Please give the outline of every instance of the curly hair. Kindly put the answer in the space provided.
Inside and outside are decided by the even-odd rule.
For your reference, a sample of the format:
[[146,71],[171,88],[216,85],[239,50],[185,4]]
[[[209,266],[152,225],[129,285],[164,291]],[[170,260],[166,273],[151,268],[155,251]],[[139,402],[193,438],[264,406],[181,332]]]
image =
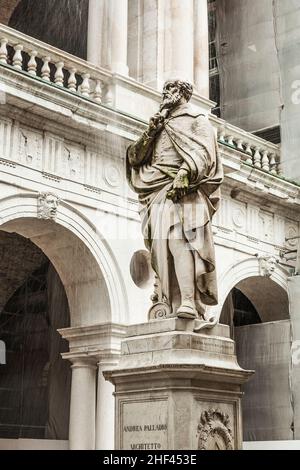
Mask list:
[[168,84],[173,84],[178,87],[180,91],[184,97],[187,101],[187,102],[190,101],[191,98],[193,94],[193,86],[190,82],[178,79],[170,79],[166,81],[164,85],[164,90]]

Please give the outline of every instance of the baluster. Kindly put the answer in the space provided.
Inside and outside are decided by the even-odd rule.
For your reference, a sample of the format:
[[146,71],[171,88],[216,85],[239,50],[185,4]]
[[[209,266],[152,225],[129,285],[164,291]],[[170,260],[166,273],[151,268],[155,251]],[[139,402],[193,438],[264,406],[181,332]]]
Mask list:
[[105,87],[105,91],[104,96],[103,103],[108,106],[113,107],[114,103],[114,95],[112,86],[107,84]]
[[63,87],[64,83],[64,74],[63,72],[64,62],[59,62],[55,64],[56,66],[56,71],[54,79],[55,84],[61,87]]
[[37,54],[37,51],[34,50],[30,52],[30,59],[28,63],[28,73],[32,75],[32,76],[36,76],[37,66],[36,58]]
[[89,80],[90,78],[90,74],[86,74],[86,73],[82,75],[83,81],[81,87],[81,92],[82,96],[87,97],[91,96],[90,95],[90,84]]
[[242,139],[238,139],[237,142],[237,149],[241,151],[244,151],[243,142],[243,140]]
[[270,170],[271,174],[276,175],[277,175],[276,162],[275,155],[276,154],[272,153],[270,155]]
[[220,143],[226,143],[225,138],[225,131],[223,130],[222,129],[219,133],[219,137],[218,139]]
[[51,59],[49,56],[47,56],[43,58],[43,65],[41,70],[41,74],[42,78],[46,81],[50,81],[50,68],[49,63]]
[[235,147],[234,141],[233,140],[233,136],[231,135],[229,135],[227,139],[228,146],[229,145]]
[[8,40],[5,38],[1,38],[0,43],[0,63],[2,63],[7,64],[7,60],[8,54],[7,48]]
[[15,53],[13,57],[13,65],[16,69],[21,70],[22,70],[23,57],[22,56],[23,46],[19,44],[15,46]]
[[268,151],[266,150],[263,151],[262,162],[262,169],[265,171],[269,172],[270,170],[270,166],[269,162]]
[[245,143],[246,147],[245,152],[248,156],[247,155],[246,163],[250,165],[253,165],[253,154],[250,143]]
[[261,168],[261,156],[260,152],[259,147],[255,147],[254,160],[254,167],[259,168]]
[[276,175],[281,176],[283,175],[283,172],[282,167],[280,161],[280,157],[275,155],[275,167]]
[[97,103],[101,104],[102,100],[102,85],[101,80],[97,80],[96,85],[94,92],[94,99]]
[[68,89],[73,92],[75,92],[77,91],[77,87],[76,72],[77,72],[75,68],[71,68],[69,72],[70,72],[70,75],[68,81]]

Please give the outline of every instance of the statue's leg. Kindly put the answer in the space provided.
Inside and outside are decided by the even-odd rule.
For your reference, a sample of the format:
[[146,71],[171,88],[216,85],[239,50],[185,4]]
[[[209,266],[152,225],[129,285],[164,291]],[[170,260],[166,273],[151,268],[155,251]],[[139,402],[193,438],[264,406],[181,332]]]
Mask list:
[[169,241],[169,248],[173,258],[176,275],[181,295],[181,305],[177,311],[178,317],[189,318],[197,318],[197,312],[195,304],[195,274],[194,257],[189,245],[185,239],[181,227],[177,226],[171,229]]

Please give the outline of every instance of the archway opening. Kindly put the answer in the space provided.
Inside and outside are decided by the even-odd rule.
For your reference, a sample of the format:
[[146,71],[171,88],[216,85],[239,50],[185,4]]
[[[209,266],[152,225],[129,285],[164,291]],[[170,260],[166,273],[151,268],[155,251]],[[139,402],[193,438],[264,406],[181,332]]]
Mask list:
[[[61,280],[65,289],[70,311],[70,322],[72,327],[93,325],[112,321],[112,316],[109,293],[104,275],[95,257],[85,243],[86,238],[81,239],[72,230],[72,219],[68,219],[69,229],[51,220],[47,220],[27,217],[13,219],[2,225],[1,229],[9,233],[16,233],[32,241],[51,261]],[[86,231],[83,236],[87,236]]]
[[8,22],[9,26],[19,31],[86,60],[87,52],[88,3],[88,0],[49,0],[45,1],[37,0],[21,0],[15,7]]
[[65,291],[61,281],[51,262],[41,250],[29,240],[19,235],[0,231],[0,247],[1,251],[0,272],[1,283],[0,292],[0,337],[6,346],[5,364],[0,365],[0,439],[35,439],[68,440],[71,372],[69,363],[61,358],[61,353],[68,351],[68,343],[62,339],[57,330],[70,326],[69,307]]
[[291,328],[289,316],[289,305],[287,292],[269,277],[256,276],[245,279],[237,284],[228,295],[223,307],[221,315],[221,322],[230,325],[232,336],[236,343],[236,351],[239,365],[245,369],[254,370],[255,374],[243,388],[244,395],[242,399],[243,425],[243,441],[264,441],[293,439],[292,425],[293,421],[293,412],[290,397],[291,397],[289,371],[291,335]]

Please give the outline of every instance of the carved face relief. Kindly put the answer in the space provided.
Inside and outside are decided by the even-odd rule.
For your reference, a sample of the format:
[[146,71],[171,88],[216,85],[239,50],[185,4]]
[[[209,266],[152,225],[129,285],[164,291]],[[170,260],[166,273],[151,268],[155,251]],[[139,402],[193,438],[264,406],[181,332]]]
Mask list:
[[201,414],[200,423],[198,427],[199,433],[198,450],[233,450],[233,438],[231,429],[229,416],[219,410],[209,409],[211,410],[205,411]]
[[58,206],[60,202],[60,200],[55,194],[51,193],[40,193],[38,200],[38,218],[43,219],[49,220],[50,219],[55,220],[57,213]]
[[271,277],[275,270],[278,263],[278,260],[273,256],[260,256],[262,257],[258,257],[259,265],[260,275],[266,277]]

